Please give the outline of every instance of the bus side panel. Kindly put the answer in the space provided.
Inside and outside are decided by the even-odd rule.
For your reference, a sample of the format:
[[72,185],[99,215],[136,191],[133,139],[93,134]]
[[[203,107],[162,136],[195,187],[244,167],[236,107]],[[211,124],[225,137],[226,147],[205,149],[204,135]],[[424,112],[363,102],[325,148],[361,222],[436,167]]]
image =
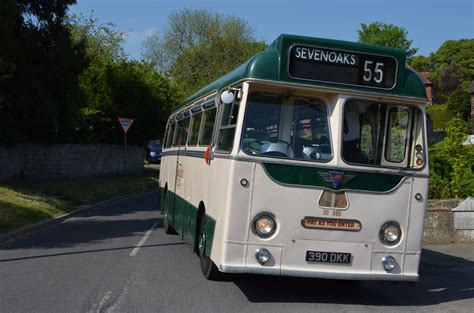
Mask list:
[[[424,178],[414,177],[412,185],[411,206],[409,217],[407,236],[406,241],[406,247],[407,255],[405,256],[404,263],[405,274],[418,274],[422,245],[426,207],[428,191],[428,178]],[[420,200],[416,200],[415,196],[417,193],[421,194],[423,198]]]
[[[160,186],[164,189],[167,185],[168,191],[168,207],[166,212],[169,224],[174,227],[173,213],[174,209],[174,190],[176,171],[176,161],[177,155],[166,155],[162,157],[160,168]],[[164,197],[160,203],[160,205],[164,205]]]
[[[223,245],[222,255],[214,254],[216,264],[237,265],[242,266],[245,262],[245,256],[247,249],[246,244],[249,238],[251,219],[252,195],[254,181],[255,163],[251,162],[242,162],[241,161],[222,161],[228,163],[232,162],[231,166],[226,166],[232,169],[227,178],[230,183],[229,187],[228,185],[226,210],[221,213],[222,219],[220,225],[219,231],[222,231],[222,236],[219,232],[216,236]],[[248,186],[242,186],[241,180],[247,180]]]
[[[413,179],[411,201],[411,211],[409,216],[407,245],[406,248],[409,251],[421,251],[422,242],[423,236],[426,206],[428,191],[428,178],[424,178],[414,177]],[[423,198],[417,201],[415,197],[417,193],[421,194]]]
[[[230,207],[234,197],[230,194],[232,186],[241,179],[234,175],[235,169],[234,170],[235,161],[217,157],[212,160],[210,165],[203,171],[208,175],[208,184],[206,188],[208,192],[205,197],[206,218],[210,219],[215,225],[213,235],[210,239],[212,241],[211,258],[218,267],[221,259],[224,254],[223,247],[226,231],[224,218],[229,215]],[[239,215],[236,219],[240,220],[243,216]],[[239,213],[243,214],[245,212],[245,208],[244,211]]]

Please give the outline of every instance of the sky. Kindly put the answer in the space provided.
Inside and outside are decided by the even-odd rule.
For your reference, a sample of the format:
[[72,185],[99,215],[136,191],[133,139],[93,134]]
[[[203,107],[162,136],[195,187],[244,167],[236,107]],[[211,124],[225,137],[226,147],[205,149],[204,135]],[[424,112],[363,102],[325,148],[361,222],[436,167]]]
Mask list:
[[254,30],[254,38],[270,43],[283,33],[352,41],[358,41],[357,31],[360,27],[360,23],[382,22],[404,27],[407,31],[413,47],[419,47],[417,55],[426,55],[437,50],[444,41],[466,38],[474,38],[474,1],[470,0],[352,0],[328,0],[324,1],[314,0],[193,0],[77,0],[77,4],[70,7],[70,13],[92,15],[102,23],[112,23],[116,25],[116,30],[127,33],[123,48],[132,59],[140,59],[144,40],[157,31],[162,31],[166,29],[169,14],[184,8],[201,9],[239,17],[247,21]]

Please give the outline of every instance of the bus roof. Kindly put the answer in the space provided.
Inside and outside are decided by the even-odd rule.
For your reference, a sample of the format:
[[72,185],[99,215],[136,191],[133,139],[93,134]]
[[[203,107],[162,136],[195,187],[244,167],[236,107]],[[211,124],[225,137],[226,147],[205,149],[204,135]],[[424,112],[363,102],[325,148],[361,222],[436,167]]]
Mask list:
[[[426,99],[425,86],[415,71],[405,66],[406,55],[403,50],[338,40],[282,34],[262,52],[258,53],[232,71],[211,83],[185,100],[175,108],[177,110],[189,103],[210,93],[225,88],[245,79],[254,79],[281,82],[330,89],[346,89],[361,92],[389,96],[396,96]],[[394,87],[389,89],[373,88],[365,86],[295,78],[290,75],[289,70],[290,49],[297,45],[307,47],[313,47],[338,51],[371,55],[375,57],[396,59],[396,66]]]

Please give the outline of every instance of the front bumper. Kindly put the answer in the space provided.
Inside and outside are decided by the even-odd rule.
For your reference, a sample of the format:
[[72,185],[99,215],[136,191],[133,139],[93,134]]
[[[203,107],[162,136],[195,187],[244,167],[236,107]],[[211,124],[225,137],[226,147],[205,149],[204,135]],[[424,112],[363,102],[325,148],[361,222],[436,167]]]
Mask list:
[[[233,243],[225,243],[227,252],[223,261],[218,266],[220,271],[227,273],[245,273],[284,276],[307,277],[329,279],[383,281],[408,281],[413,282],[419,280],[418,269],[420,257],[420,252],[384,251],[373,251],[372,244],[366,243],[333,242],[306,240],[289,240],[282,245],[268,245]],[[313,250],[335,252],[350,252],[352,256],[351,264],[315,263],[305,261],[306,250]],[[263,265],[258,262],[255,257],[256,249],[264,247],[271,252],[271,259]],[[387,255],[392,255],[397,261],[397,267],[388,273],[382,266],[381,259]]]

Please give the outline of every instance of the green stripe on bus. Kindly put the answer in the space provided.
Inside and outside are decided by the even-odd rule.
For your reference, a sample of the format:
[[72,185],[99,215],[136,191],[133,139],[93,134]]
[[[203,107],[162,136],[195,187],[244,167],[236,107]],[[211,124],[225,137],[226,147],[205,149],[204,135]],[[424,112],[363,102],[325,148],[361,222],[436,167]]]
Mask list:
[[[182,239],[188,244],[194,247],[198,240],[196,236],[197,228],[200,225],[196,225],[197,216],[198,212],[198,208],[176,194],[168,190],[169,200],[169,206],[166,211],[169,224],[180,234]],[[216,220],[206,214],[205,217],[206,221],[205,228],[207,236],[206,255],[210,255],[212,246]],[[164,195],[164,189],[162,189],[160,203],[163,203]]]
[[[269,176],[274,180],[279,183],[287,185],[314,187],[320,187],[333,190],[352,190],[372,192],[388,192],[392,190],[404,179],[404,175],[371,173],[363,172],[347,171],[339,169],[332,169],[283,164],[267,163],[262,163]],[[332,181],[330,172],[343,172],[342,180],[335,187]],[[344,183],[345,177],[351,179],[346,183]]]

